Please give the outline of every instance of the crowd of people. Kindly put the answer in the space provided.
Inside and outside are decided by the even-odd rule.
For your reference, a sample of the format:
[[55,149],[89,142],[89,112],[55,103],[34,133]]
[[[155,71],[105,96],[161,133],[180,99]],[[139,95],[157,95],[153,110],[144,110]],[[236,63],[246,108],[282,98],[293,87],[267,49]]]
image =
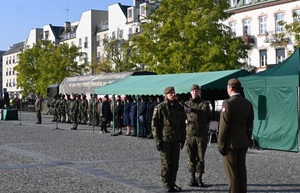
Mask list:
[[[151,96],[142,95],[138,97],[129,95],[122,98],[119,96],[112,100],[106,95],[102,98],[95,95],[91,94],[89,99],[83,94],[71,94],[73,96],[61,94],[56,96],[51,105],[53,112],[53,122],[73,123],[72,130],[77,130],[78,124],[100,126],[102,134],[109,133],[107,128],[113,124],[118,132],[113,135],[122,135],[122,129],[125,128],[126,132],[126,136],[138,136],[144,138],[154,139],[156,143],[156,148],[160,152],[161,166],[161,175],[164,192],[181,192],[182,190],[176,183],[177,170],[179,166],[180,150],[186,146],[186,150],[188,157],[188,169],[191,175],[189,186],[195,186],[204,187],[203,176],[205,172],[205,155],[208,142],[208,126],[213,116],[210,109],[209,102],[201,98],[201,89],[199,85],[195,84],[191,86],[189,95],[181,96],[177,94],[172,86],[165,88],[163,95]],[[247,150],[252,144],[252,131],[254,115],[251,103],[246,99],[240,96],[241,84],[237,79],[229,79],[227,87],[227,92],[230,99],[223,101],[219,122],[218,149],[224,160],[224,167],[229,186],[229,193],[247,193],[246,157]],[[38,95],[35,105],[38,120],[37,124],[41,124],[40,104],[39,95]]]
[[[73,124],[72,130],[76,130],[79,125],[99,126],[101,129],[100,133],[110,133],[107,127],[114,125],[116,130],[116,135],[123,135],[123,128],[126,128],[126,136],[138,136],[144,138],[152,138],[151,125],[153,111],[155,106],[164,100],[163,95],[149,95],[151,96],[142,95],[138,97],[129,95],[122,97],[119,94],[114,100],[107,95],[103,97],[99,97],[95,94],[91,94],[88,100],[86,94],[75,94],[69,95],[60,94],[55,97],[50,106],[53,116],[52,122],[71,123]],[[38,121],[39,124],[42,121]]]

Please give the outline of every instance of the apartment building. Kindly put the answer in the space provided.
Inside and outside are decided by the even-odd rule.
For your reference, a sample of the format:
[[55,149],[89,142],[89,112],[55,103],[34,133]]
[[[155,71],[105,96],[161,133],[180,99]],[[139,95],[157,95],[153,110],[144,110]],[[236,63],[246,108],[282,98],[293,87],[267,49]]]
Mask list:
[[0,77],[1,75],[0,80],[0,93],[2,97],[4,93],[4,92],[2,84],[2,73],[3,59],[2,57],[3,55],[6,51],[0,50]]
[[14,68],[18,63],[18,55],[24,47],[25,43],[26,42],[19,42],[21,43],[17,43],[10,47],[10,49],[3,54],[2,57],[3,64],[2,65],[2,85],[3,91],[8,92],[10,97],[16,97],[20,95],[21,91],[21,89],[16,87],[16,74]]
[[249,52],[249,57],[245,62],[250,66],[256,67],[258,72],[267,69],[268,67],[281,62],[287,58],[289,53],[293,51],[296,46],[294,38],[292,35],[288,34],[284,37],[279,38],[275,35],[285,31],[285,30],[280,21],[284,21],[288,23],[294,22],[293,13],[300,15],[300,1],[288,0],[229,0],[230,8],[228,11],[234,14],[228,19],[224,23],[230,27],[237,37],[241,37],[245,42],[250,44],[252,48]]

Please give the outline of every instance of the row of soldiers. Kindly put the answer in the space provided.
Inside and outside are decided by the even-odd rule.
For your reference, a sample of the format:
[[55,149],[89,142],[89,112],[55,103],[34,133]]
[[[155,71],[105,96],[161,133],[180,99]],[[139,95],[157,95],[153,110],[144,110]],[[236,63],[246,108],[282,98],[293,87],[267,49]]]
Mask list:
[[[97,96],[91,94],[90,100],[88,102],[86,95],[82,94],[72,94],[72,96],[68,94],[64,95],[65,94],[60,94],[55,96],[53,100],[51,105],[53,113],[53,118],[52,122],[73,123],[73,125],[72,129],[77,129],[77,125],[80,124],[86,125],[87,124],[92,125],[94,119],[94,124],[95,125],[100,125],[98,116],[96,116],[96,112],[100,111],[99,107],[98,102],[96,99]],[[94,118],[93,117],[93,111],[94,113]]]

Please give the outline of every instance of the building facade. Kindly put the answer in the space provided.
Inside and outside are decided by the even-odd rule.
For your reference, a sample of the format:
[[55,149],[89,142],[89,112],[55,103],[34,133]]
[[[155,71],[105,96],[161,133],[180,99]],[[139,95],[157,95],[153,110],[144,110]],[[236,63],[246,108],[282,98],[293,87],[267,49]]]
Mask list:
[[[285,34],[285,30],[281,22],[284,21],[291,24],[294,21],[293,14],[297,14],[300,15],[300,1],[286,0],[229,0],[230,7],[229,12],[233,13],[233,15],[223,23],[229,26],[236,35],[236,37],[241,37],[245,42],[250,44],[253,48],[249,51],[248,58],[245,62],[250,66],[254,66],[258,71],[266,70],[268,66],[280,63],[289,56],[289,53],[293,52],[296,47],[295,38],[290,34]],[[279,37],[282,33],[283,36]]]
[[[16,87],[17,77],[13,69],[17,64],[20,51],[26,46],[30,47],[35,44],[40,40],[46,40],[51,41],[55,46],[64,43],[81,47],[81,51],[87,54],[83,57],[77,59],[79,63],[87,62],[91,64],[94,57],[98,60],[105,59],[105,50],[103,44],[103,40],[109,38],[113,39],[126,40],[135,34],[142,33],[140,27],[142,22],[147,22],[147,16],[158,6],[159,0],[133,0],[133,5],[122,5],[118,3],[113,4],[108,7],[108,11],[98,10],[90,10],[86,11],[81,14],[80,20],[73,22],[66,21],[62,26],[53,26],[50,24],[43,26],[43,28],[37,28],[30,31],[29,35],[25,41],[14,45],[6,52],[2,56],[3,63],[2,70],[2,74],[3,78],[2,87],[7,89],[10,95],[18,95],[22,89]],[[286,34],[286,36],[279,38],[275,35],[285,31],[280,22],[283,21],[290,23],[294,21],[293,14],[295,13],[300,15],[300,1],[288,0],[228,0],[230,7],[227,11],[233,14],[230,18],[222,22],[230,27],[237,37],[241,37],[245,42],[250,44],[253,48],[249,51],[248,58],[244,60],[250,67],[254,67],[258,71],[266,70],[268,66],[282,62],[296,47],[294,36]]]

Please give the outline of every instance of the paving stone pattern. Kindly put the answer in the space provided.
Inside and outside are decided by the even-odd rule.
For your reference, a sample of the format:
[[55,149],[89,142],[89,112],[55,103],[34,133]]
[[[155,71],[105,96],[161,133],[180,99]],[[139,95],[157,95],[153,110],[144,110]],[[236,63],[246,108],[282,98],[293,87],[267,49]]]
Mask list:
[[[151,193],[162,192],[162,186],[161,182],[159,152],[156,150],[154,140],[134,137],[129,137],[124,135],[116,136],[109,134],[100,134],[100,128],[84,125],[79,125],[76,131],[70,129],[73,125],[64,123],[53,124],[51,115],[42,115],[42,125],[34,124],[37,120],[35,114],[31,112],[19,112],[19,120],[13,121],[0,121],[0,193],[130,193]],[[250,149],[247,155],[248,185],[248,192],[277,193],[300,192],[300,160],[299,153],[269,150]],[[204,179],[206,187],[202,188],[188,186],[189,176],[187,169],[187,155],[185,149],[181,151],[180,163],[177,180],[177,184],[183,188],[183,192],[195,192],[216,193],[229,192],[223,168],[222,159],[216,148],[216,143],[213,143],[207,148]]]

